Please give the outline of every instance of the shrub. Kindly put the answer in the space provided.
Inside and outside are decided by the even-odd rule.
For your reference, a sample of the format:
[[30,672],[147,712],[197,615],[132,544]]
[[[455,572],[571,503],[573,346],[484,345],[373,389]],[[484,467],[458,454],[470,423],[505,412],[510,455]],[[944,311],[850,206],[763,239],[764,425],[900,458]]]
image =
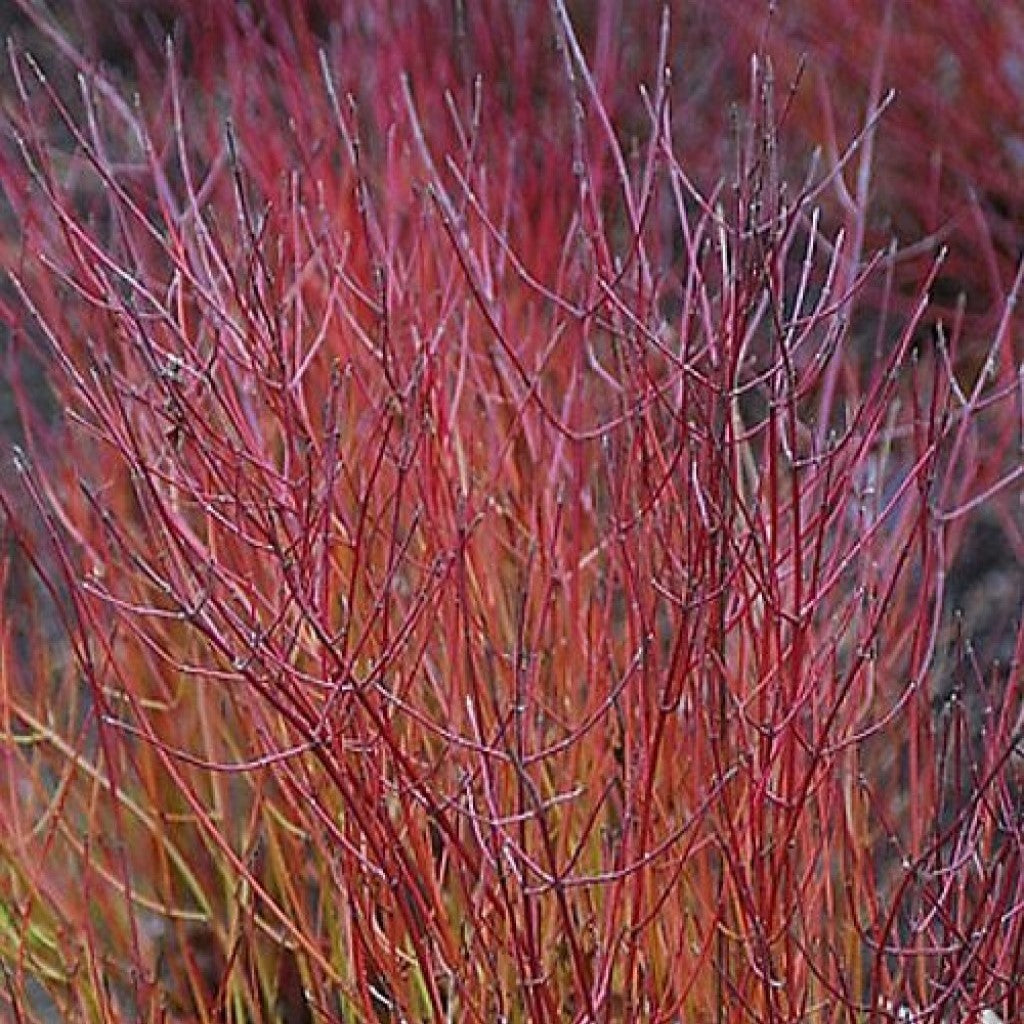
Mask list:
[[[908,303],[894,294],[899,248],[868,245],[871,146],[884,127],[884,93],[873,91],[847,146],[795,183],[780,152],[794,100],[761,51],[718,184],[690,173],[677,145],[666,16],[639,101],[616,82],[630,68],[611,5],[573,12],[543,5],[351,5],[329,20],[314,6],[197,4],[161,54],[137,26],[122,30],[138,63],[136,100],[53,29],[49,39],[81,73],[74,97],[12,49],[17,154],[7,154],[1,175],[20,236],[5,247],[15,348],[42,352],[64,415],[48,426],[10,364],[26,440],[2,499],[8,540],[0,694],[4,754],[0,926],[6,1009],[17,1020],[862,1021],[909,1011],[919,1020],[1016,1019],[1023,941],[1020,628],[1009,665],[981,664],[945,602],[946,579],[969,528],[984,518],[1020,541],[1019,271],[972,371],[964,370],[965,321],[928,306],[945,254],[933,251]],[[819,207],[860,175],[846,230],[828,230]]]

